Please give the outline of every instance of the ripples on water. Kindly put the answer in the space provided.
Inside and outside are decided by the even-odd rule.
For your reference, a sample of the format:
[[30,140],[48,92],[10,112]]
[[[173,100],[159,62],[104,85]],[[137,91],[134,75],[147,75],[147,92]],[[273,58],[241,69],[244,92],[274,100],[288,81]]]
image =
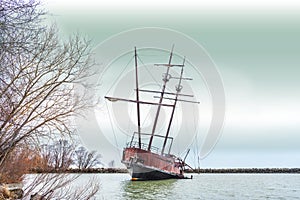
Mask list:
[[174,188],[176,180],[165,180],[163,181],[138,181],[140,182],[134,181],[136,182],[130,181],[124,181],[122,182],[123,194],[124,199],[153,199],[154,196],[157,199],[163,199],[169,197]]
[[[300,199],[300,174],[193,174],[194,179],[153,181],[130,181],[130,176],[127,174],[96,174],[97,178],[101,181],[101,188],[97,195],[97,199],[107,199],[111,200],[120,199],[136,199],[150,200],[159,199],[170,199],[174,200],[185,199],[187,200],[192,199],[243,199],[287,199]],[[88,179],[91,175],[82,175],[81,179]]]

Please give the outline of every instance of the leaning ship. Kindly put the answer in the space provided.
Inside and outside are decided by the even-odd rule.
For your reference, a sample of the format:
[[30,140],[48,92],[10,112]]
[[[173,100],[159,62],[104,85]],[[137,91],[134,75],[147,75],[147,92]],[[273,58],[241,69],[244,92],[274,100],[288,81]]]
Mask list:
[[[183,88],[182,85],[182,81],[191,80],[190,78],[184,78],[183,75],[185,60],[184,58],[182,64],[172,64],[173,51],[173,47],[170,53],[169,62],[165,64],[155,64],[155,66],[166,67],[166,71],[163,75],[161,91],[139,89],[137,51],[135,47],[134,51],[135,65],[135,93],[136,99],[128,99],[115,97],[105,96],[106,99],[113,102],[122,101],[128,102],[136,104],[137,116],[137,129],[133,134],[130,141],[124,149],[121,162],[126,166],[130,173],[133,180],[150,180],[173,179],[181,179],[186,178],[183,173],[186,166],[190,166],[185,163],[186,154],[184,159],[171,154],[173,139],[170,135],[170,133],[177,102],[181,101],[189,103],[200,103],[198,102],[180,99],[181,96],[188,97],[193,97],[193,95],[183,94],[181,92]],[[143,133],[141,125],[141,113],[140,104],[148,104],[157,107],[152,129],[151,133]],[[157,125],[159,117],[161,111],[161,107],[168,107],[171,109],[169,123],[168,121],[167,129],[163,135],[156,132]],[[140,92],[154,93],[160,95],[157,97],[159,102],[154,102],[144,101],[140,99]],[[172,80],[177,82],[174,92],[166,92],[167,83]],[[175,77],[170,74],[170,68],[176,68],[180,68],[179,77]],[[153,141],[154,137],[163,140],[163,143],[161,147],[154,146]],[[167,99],[169,103],[164,103],[163,99]],[[142,138],[147,138],[149,141],[142,140]],[[166,97],[164,95],[172,96],[172,98]]]

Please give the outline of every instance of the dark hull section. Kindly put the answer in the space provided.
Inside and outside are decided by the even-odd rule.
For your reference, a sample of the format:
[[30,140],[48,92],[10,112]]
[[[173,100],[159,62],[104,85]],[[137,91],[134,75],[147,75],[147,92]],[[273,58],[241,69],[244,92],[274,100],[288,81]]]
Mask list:
[[184,176],[179,174],[172,174],[168,172],[159,170],[160,169],[152,169],[145,166],[137,165],[133,164],[132,166],[128,168],[131,174],[132,178],[132,180],[154,180],[173,179],[180,179],[184,178]]

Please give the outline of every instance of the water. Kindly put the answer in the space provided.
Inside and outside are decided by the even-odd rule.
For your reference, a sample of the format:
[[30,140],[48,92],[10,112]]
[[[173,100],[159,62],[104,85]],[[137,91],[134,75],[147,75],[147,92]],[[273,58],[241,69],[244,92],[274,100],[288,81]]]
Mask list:
[[170,199],[174,200],[185,199],[236,199],[285,199],[289,200],[296,199],[300,199],[300,174],[193,174],[193,179],[153,181],[130,181],[130,176],[127,174],[98,174],[94,175],[90,174],[83,174],[76,183],[77,184],[90,178],[96,176],[101,181],[101,187],[95,199],[129,199],[141,199],[145,200],[149,199]]

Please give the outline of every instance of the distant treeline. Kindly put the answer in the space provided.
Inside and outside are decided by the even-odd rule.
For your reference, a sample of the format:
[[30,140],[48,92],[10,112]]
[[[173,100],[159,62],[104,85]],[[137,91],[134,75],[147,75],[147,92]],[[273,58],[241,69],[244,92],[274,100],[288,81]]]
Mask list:
[[202,169],[189,169],[185,170],[185,173],[300,173],[300,168],[234,168],[222,169],[218,169],[204,168]]
[[[236,168],[218,169],[205,168],[201,169],[193,169],[195,170],[190,169],[186,169],[184,173],[300,173],[300,168]],[[31,173],[128,173],[128,170],[123,168],[88,168],[86,169],[33,169],[32,168]]]

